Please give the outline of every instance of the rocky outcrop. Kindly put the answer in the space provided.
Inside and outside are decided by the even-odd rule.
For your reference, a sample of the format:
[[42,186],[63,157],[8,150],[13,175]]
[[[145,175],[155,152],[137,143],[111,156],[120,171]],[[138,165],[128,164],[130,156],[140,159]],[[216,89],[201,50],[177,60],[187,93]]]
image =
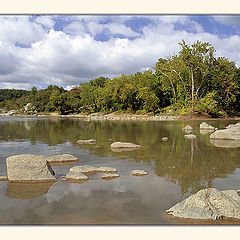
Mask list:
[[94,139],[91,139],[87,140],[78,140],[77,143],[80,144],[95,144],[96,142],[96,140]]
[[240,219],[240,200],[239,191],[234,190],[220,191],[214,188],[204,189],[199,191],[183,201],[178,203],[174,206],[167,210],[166,211],[167,213],[176,217],[190,219],[194,219],[199,220],[203,219],[208,220],[214,220],[218,219],[227,218]]
[[131,172],[133,176],[143,176],[148,175],[148,172],[144,170],[132,170],[132,172]]
[[195,139],[196,137],[196,135],[192,134],[191,134],[184,135],[184,138],[187,139]]
[[141,148],[141,146],[133,143],[127,142],[115,142],[113,143],[109,146],[113,149],[118,148],[123,148],[127,149],[130,148],[134,149]]
[[200,125],[200,129],[211,130],[217,130],[217,128],[214,128],[216,127],[210,125],[205,122],[202,122]]
[[117,169],[116,168],[106,167],[96,167],[85,165],[81,165],[83,166],[75,166],[70,169],[70,172],[74,172],[81,173],[86,175],[90,175],[100,173],[113,173],[117,172]]
[[100,178],[106,180],[110,180],[120,177],[120,175],[112,173],[107,173],[100,177]]
[[59,155],[47,156],[45,157],[48,162],[51,163],[56,163],[71,162],[76,162],[80,160],[76,157],[70,154],[61,154],[63,155]]
[[55,174],[51,167],[51,165],[47,162],[43,156],[39,156],[27,154],[21,154],[23,155],[19,155],[8,157],[6,160],[7,168],[8,180],[11,182],[39,182],[56,181],[56,177],[54,176]]
[[83,182],[88,180],[89,178],[85,175],[79,172],[77,172],[69,171],[66,176],[66,181],[71,182]]

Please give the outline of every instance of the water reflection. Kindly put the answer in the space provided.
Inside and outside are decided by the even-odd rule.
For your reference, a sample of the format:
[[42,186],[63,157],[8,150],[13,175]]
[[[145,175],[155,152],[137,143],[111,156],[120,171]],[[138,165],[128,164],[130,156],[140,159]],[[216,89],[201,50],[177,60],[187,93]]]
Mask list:
[[41,196],[47,193],[49,189],[52,185],[54,183],[14,183],[8,182],[7,186],[6,195],[9,198],[25,199],[32,198],[36,198]]
[[240,146],[240,140],[232,140],[216,139],[210,139],[210,141],[215,147],[224,148],[239,148]]
[[[74,119],[35,119],[30,120],[0,121],[0,156],[1,172],[5,167],[5,158],[10,155],[27,153],[48,155],[68,153],[76,156],[82,161],[69,165],[52,165],[57,176],[64,176],[74,164],[116,167],[121,177],[108,182],[94,179],[82,184],[77,184],[60,181],[51,186],[24,186],[7,184],[6,194],[8,198],[33,198],[37,199],[43,197],[47,202],[56,204],[58,209],[64,206],[72,208],[70,213],[73,221],[84,223],[84,218],[76,220],[74,213],[80,209],[79,201],[88,206],[88,211],[93,214],[94,210],[101,212],[100,208],[104,206],[109,218],[100,221],[110,222],[114,210],[109,211],[108,206],[119,208],[117,211],[126,210],[131,214],[130,208],[134,209],[135,204],[137,212],[141,207],[153,214],[157,211],[151,208],[159,206],[162,212],[178,201],[203,188],[208,187],[224,188],[225,182],[233,188],[239,188],[236,171],[240,166],[239,151],[240,143],[236,141],[233,143],[222,141],[209,140],[209,133],[203,134],[199,128],[200,121],[133,122],[115,121],[85,121]],[[143,148],[132,151],[113,152],[110,147],[111,143],[117,141],[138,143]],[[139,168],[148,171],[149,175],[141,179],[130,176],[131,170]],[[184,139],[185,132],[181,129],[188,124],[193,126],[192,134],[196,135],[196,139]],[[96,139],[96,145],[80,145],[75,142],[80,139]],[[235,121],[212,121],[212,125],[220,129]],[[164,142],[160,139],[168,136],[168,141]],[[220,185],[216,185],[218,178],[222,180]],[[59,215],[59,222],[64,222],[64,216],[61,220]],[[89,200],[93,206],[85,204]],[[133,222],[140,222],[144,219],[138,221],[134,218]],[[85,213],[87,219],[87,207]],[[156,222],[153,218],[150,222]],[[121,195],[122,199],[117,199]],[[101,198],[106,202],[101,202]],[[161,192],[161,196],[157,193]]]

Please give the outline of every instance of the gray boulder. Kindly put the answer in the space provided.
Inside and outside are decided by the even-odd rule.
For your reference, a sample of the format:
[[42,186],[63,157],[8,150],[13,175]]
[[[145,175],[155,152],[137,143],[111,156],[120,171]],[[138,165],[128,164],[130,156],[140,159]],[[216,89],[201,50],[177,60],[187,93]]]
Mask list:
[[235,190],[220,191],[214,188],[209,188],[207,189],[203,189],[186,199],[167,210],[166,211],[167,213],[176,217],[190,219],[194,219],[199,220],[203,219],[208,220],[213,220],[225,218],[229,218],[240,219],[240,201],[239,192]]
[[141,148],[141,146],[133,143],[127,142],[115,142],[111,144],[110,147],[113,148],[132,148],[136,149],[137,148]]
[[27,154],[23,154],[21,155],[11,156],[6,159],[7,168],[8,180],[11,182],[39,182],[56,181],[55,173],[52,169],[50,164],[45,159],[45,158],[46,157]]

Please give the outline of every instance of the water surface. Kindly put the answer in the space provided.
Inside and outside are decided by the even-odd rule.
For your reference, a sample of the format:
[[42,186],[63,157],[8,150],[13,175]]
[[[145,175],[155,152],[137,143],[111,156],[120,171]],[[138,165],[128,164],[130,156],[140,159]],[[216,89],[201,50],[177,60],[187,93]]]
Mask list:
[[[240,161],[239,157],[240,149],[236,143],[235,148],[231,148],[231,144],[210,142],[209,132],[200,132],[199,125],[202,121],[161,121],[157,122],[149,121],[85,121],[77,119],[50,119],[16,118],[0,118],[0,175],[6,175],[6,157],[18,154],[38,154],[49,155],[69,153],[81,159],[78,163],[62,166],[53,165],[52,167],[58,177],[66,175],[69,169],[76,165],[87,165],[113,167],[117,168],[121,178],[105,181],[100,178],[101,174],[92,175],[89,181],[81,184],[75,183],[68,183],[64,180],[60,180],[53,184],[16,184],[5,182],[0,182],[0,224],[145,224],[179,224],[179,221],[170,219],[164,215],[164,211],[185,198],[203,188],[214,187],[220,190],[233,189],[240,189]],[[125,141],[140,144],[143,148],[132,151],[114,152],[110,149],[110,144],[115,141]],[[187,123],[194,127],[193,133],[197,136],[195,140],[185,139],[182,129]],[[206,122],[218,128],[222,128],[235,121],[212,120]],[[137,177],[130,174],[132,169],[143,169],[149,172],[149,176]],[[97,139],[96,144],[75,144],[78,139]],[[168,136],[168,141],[164,142],[160,139]]]

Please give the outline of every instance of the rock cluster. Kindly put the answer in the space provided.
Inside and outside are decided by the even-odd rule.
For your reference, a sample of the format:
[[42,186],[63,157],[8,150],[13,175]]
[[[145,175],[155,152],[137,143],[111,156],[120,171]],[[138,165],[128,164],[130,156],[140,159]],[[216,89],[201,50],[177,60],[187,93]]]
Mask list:
[[204,220],[202,219],[209,220],[213,220],[225,218],[229,218],[240,219],[240,200],[239,191],[233,190],[220,191],[214,188],[209,188],[207,189],[203,189],[186,199],[167,210],[166,211],[167,213],[176,217],[189,219]]

